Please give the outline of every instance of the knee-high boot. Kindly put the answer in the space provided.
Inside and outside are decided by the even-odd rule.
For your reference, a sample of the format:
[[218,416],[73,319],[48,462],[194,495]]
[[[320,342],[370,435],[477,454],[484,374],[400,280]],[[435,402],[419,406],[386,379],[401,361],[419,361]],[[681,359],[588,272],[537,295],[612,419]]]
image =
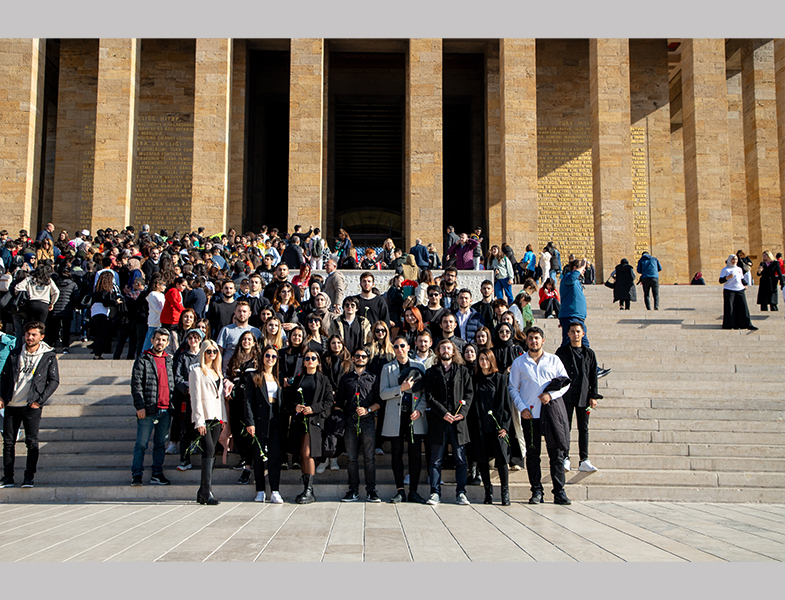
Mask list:
[[295,501],[299,504],[306,504],[311,503],[315,501],[315,497],[313,491],[313,475],[303,474],[302,477],[304,488],[303,492],[296,497]]
[[212,475],[215,458],[206,458],[203,454],[202,461],[201,486],[197,494],[197,502],[201,504],[212,505],[218,505],[220,502],[212,495]]
[[485,504],[492,504],[493,502],[492,496],[493,492],[493,485],[489,483],[488,483],[484,485],[485,491],[484,505]]

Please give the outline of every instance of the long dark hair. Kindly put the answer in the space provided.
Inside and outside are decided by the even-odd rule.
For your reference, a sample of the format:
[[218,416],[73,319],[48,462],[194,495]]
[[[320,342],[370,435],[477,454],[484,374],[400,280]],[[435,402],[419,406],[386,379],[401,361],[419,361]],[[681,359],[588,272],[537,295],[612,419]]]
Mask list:
[[51,277],[53,270],[51,266],[45,265],[41,265],[34,269],[31,274],[32,279],[34,284],[44,287],[50,286],[51,281]]
[[[239,368],[248,361],[253,361],[254,367],[258,370],[260,363],[259,346],[256,342],[253,332],[249,330],[241,334],[233,355],[229,362],[227,369],[227,376],[232,376],[234,370]],[[245,355],[241,345],[242,339],[248,335],[251,336],[254,342],[251,348],[248,356]]]
[[[278,358],[272,368],[272,374],[277,381],[279,378],[279,374],[280,352],[273,346],[268,344],[260,351],[259,358],[259,365],[258,372],[252,376],[253,382],[257,387],[261,387],[266,384],[265,380],[263,376],[264,366],[263,359],[264,361],[264,354],[271,350],[275,353]],[[256,345],[257,349],[258,345]]]
[[[325,360],[333,365],[335,361],[339,361],[344,372],[348,372],[351,368],[351,357],[341,336],[337,334],[333,334],[328,338],[327,347],[325,354]],[[331,346],[333,339],[338,339],[342,345],[342,351],[336,356],[333,352]]]
[[95,287],[95,292],[111,292],[113,288],[114,282],[114,278],[112,273],[108,271],[104,271],[99,277]]

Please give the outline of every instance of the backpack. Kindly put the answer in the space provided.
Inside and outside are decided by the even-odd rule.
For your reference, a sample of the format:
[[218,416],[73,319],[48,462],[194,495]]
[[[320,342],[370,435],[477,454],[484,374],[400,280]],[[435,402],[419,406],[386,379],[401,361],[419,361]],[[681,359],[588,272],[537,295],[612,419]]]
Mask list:
[[324,251],[324,242],[321,237],[317,237],[314,241],[313,246],[313,250],[312,255],[315,257],[321,257]]

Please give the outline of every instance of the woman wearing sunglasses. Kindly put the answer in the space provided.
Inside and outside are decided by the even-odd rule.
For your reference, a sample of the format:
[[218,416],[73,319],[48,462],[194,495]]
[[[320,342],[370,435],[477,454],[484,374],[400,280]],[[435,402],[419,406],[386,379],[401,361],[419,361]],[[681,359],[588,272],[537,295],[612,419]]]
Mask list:
[[[279,491],[282,459],[285,421],[282,417],[280,408],[282,396],[282,389],[278,383],[279,353],[274,347],[267,345],[262,352],[262,366],[258,373],[247,374],[246,390],[245,415],[246,430],[251,439],[253,459],[253,467],[256,489],[255,502],[265,502],[264,458],[269,464],[269,481],[271,492],[270,502],[277,504],[284,503]],[[264,450],[266,457],[261,456]]]
[[306,321],[307,325],[307,329],[306,346],[311,349],[317,352],[322,356],[324,355],[327,349],[327,337],[322,330],[322,317],[315,313],[310,313],[307,317]]
[[313,483],[315,472],[315,460],[322,457],[322,436],[326,418],[333,406],[333,388],[328,378],[322,373],[319,354],[312,350],[307,350],[303,356],[304,372],[296,377],[291,385],[286,389],[288,410],[294,414],[290,432],[290,439],[299,440],[299,449],[301,460],[302,479],[304,487],[303,492],[297,496],[295,501],[299,504],[306,504],[314,502]]
[[215,450],[222,427],[226,425],[226,412],[224,402],[224,387],[221,372],[221,356],[217,344],[212,340],[206,340],[201,343],[199,354],[200,367],[189,371],[189,388],[191,393],[192,419],[197,432],[201,436],[202,464],[201,485],[197,494],[197,503],[216,506],[220,502],[212,495],[212,473],[215,460]]

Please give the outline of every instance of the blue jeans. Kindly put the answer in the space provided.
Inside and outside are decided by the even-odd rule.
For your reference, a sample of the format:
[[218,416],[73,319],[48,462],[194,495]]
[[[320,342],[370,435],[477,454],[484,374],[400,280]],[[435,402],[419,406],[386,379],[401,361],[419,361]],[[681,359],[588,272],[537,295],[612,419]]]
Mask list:
[[152,338],[155,332],[158,327],[148,327],[147,330],[142,348],[142,352],[149,350],[152,346]]
[[436,443],[431,445],[431,461],[429,467],[431,486],[431,493],[435,493],[441,496],[441,490],[440,486],[442,466],[442,460],[445,447],[448,443],[452,446],[455,463],[456,483],[456,494],[465,493],[466,489],[467,475],[467,466],[465,446],[457,444],[457,433],[454,425],[450,423],[445,423],[445,429],[444,436],[441,443]]
[[505,295],[509,306],[513,304],[513,297],[511,288],[511,284],[509,283],[509,279],[503,279],[495,281],[494,288],[496,298],[503,298]]
[[559,272],[558,270],[554,269],[550,269],[549,272],[549,276],[555,283],[557,280],[557,276]]
[[171,418],[168,410],[159,410],[159,413],[137,420],[137,439],[134,447],[132,467],[132,476],[142,476],[144,469],[143,465],[145,452],[148,446],[151,434],[154,429],[153,448],[153,456],[152,475],[162,474],[165,457],[165,445],[168,438]]
[[576,317],[565,317],[559,316],[559,320],[562,332],[562,341],[560,346],[568,345],[570,342],[568,335],[569,325],[574,322],[579,322],[583,325],[584,335],[582,342],[583,346],[590,347],[587,328],[584,320]]

